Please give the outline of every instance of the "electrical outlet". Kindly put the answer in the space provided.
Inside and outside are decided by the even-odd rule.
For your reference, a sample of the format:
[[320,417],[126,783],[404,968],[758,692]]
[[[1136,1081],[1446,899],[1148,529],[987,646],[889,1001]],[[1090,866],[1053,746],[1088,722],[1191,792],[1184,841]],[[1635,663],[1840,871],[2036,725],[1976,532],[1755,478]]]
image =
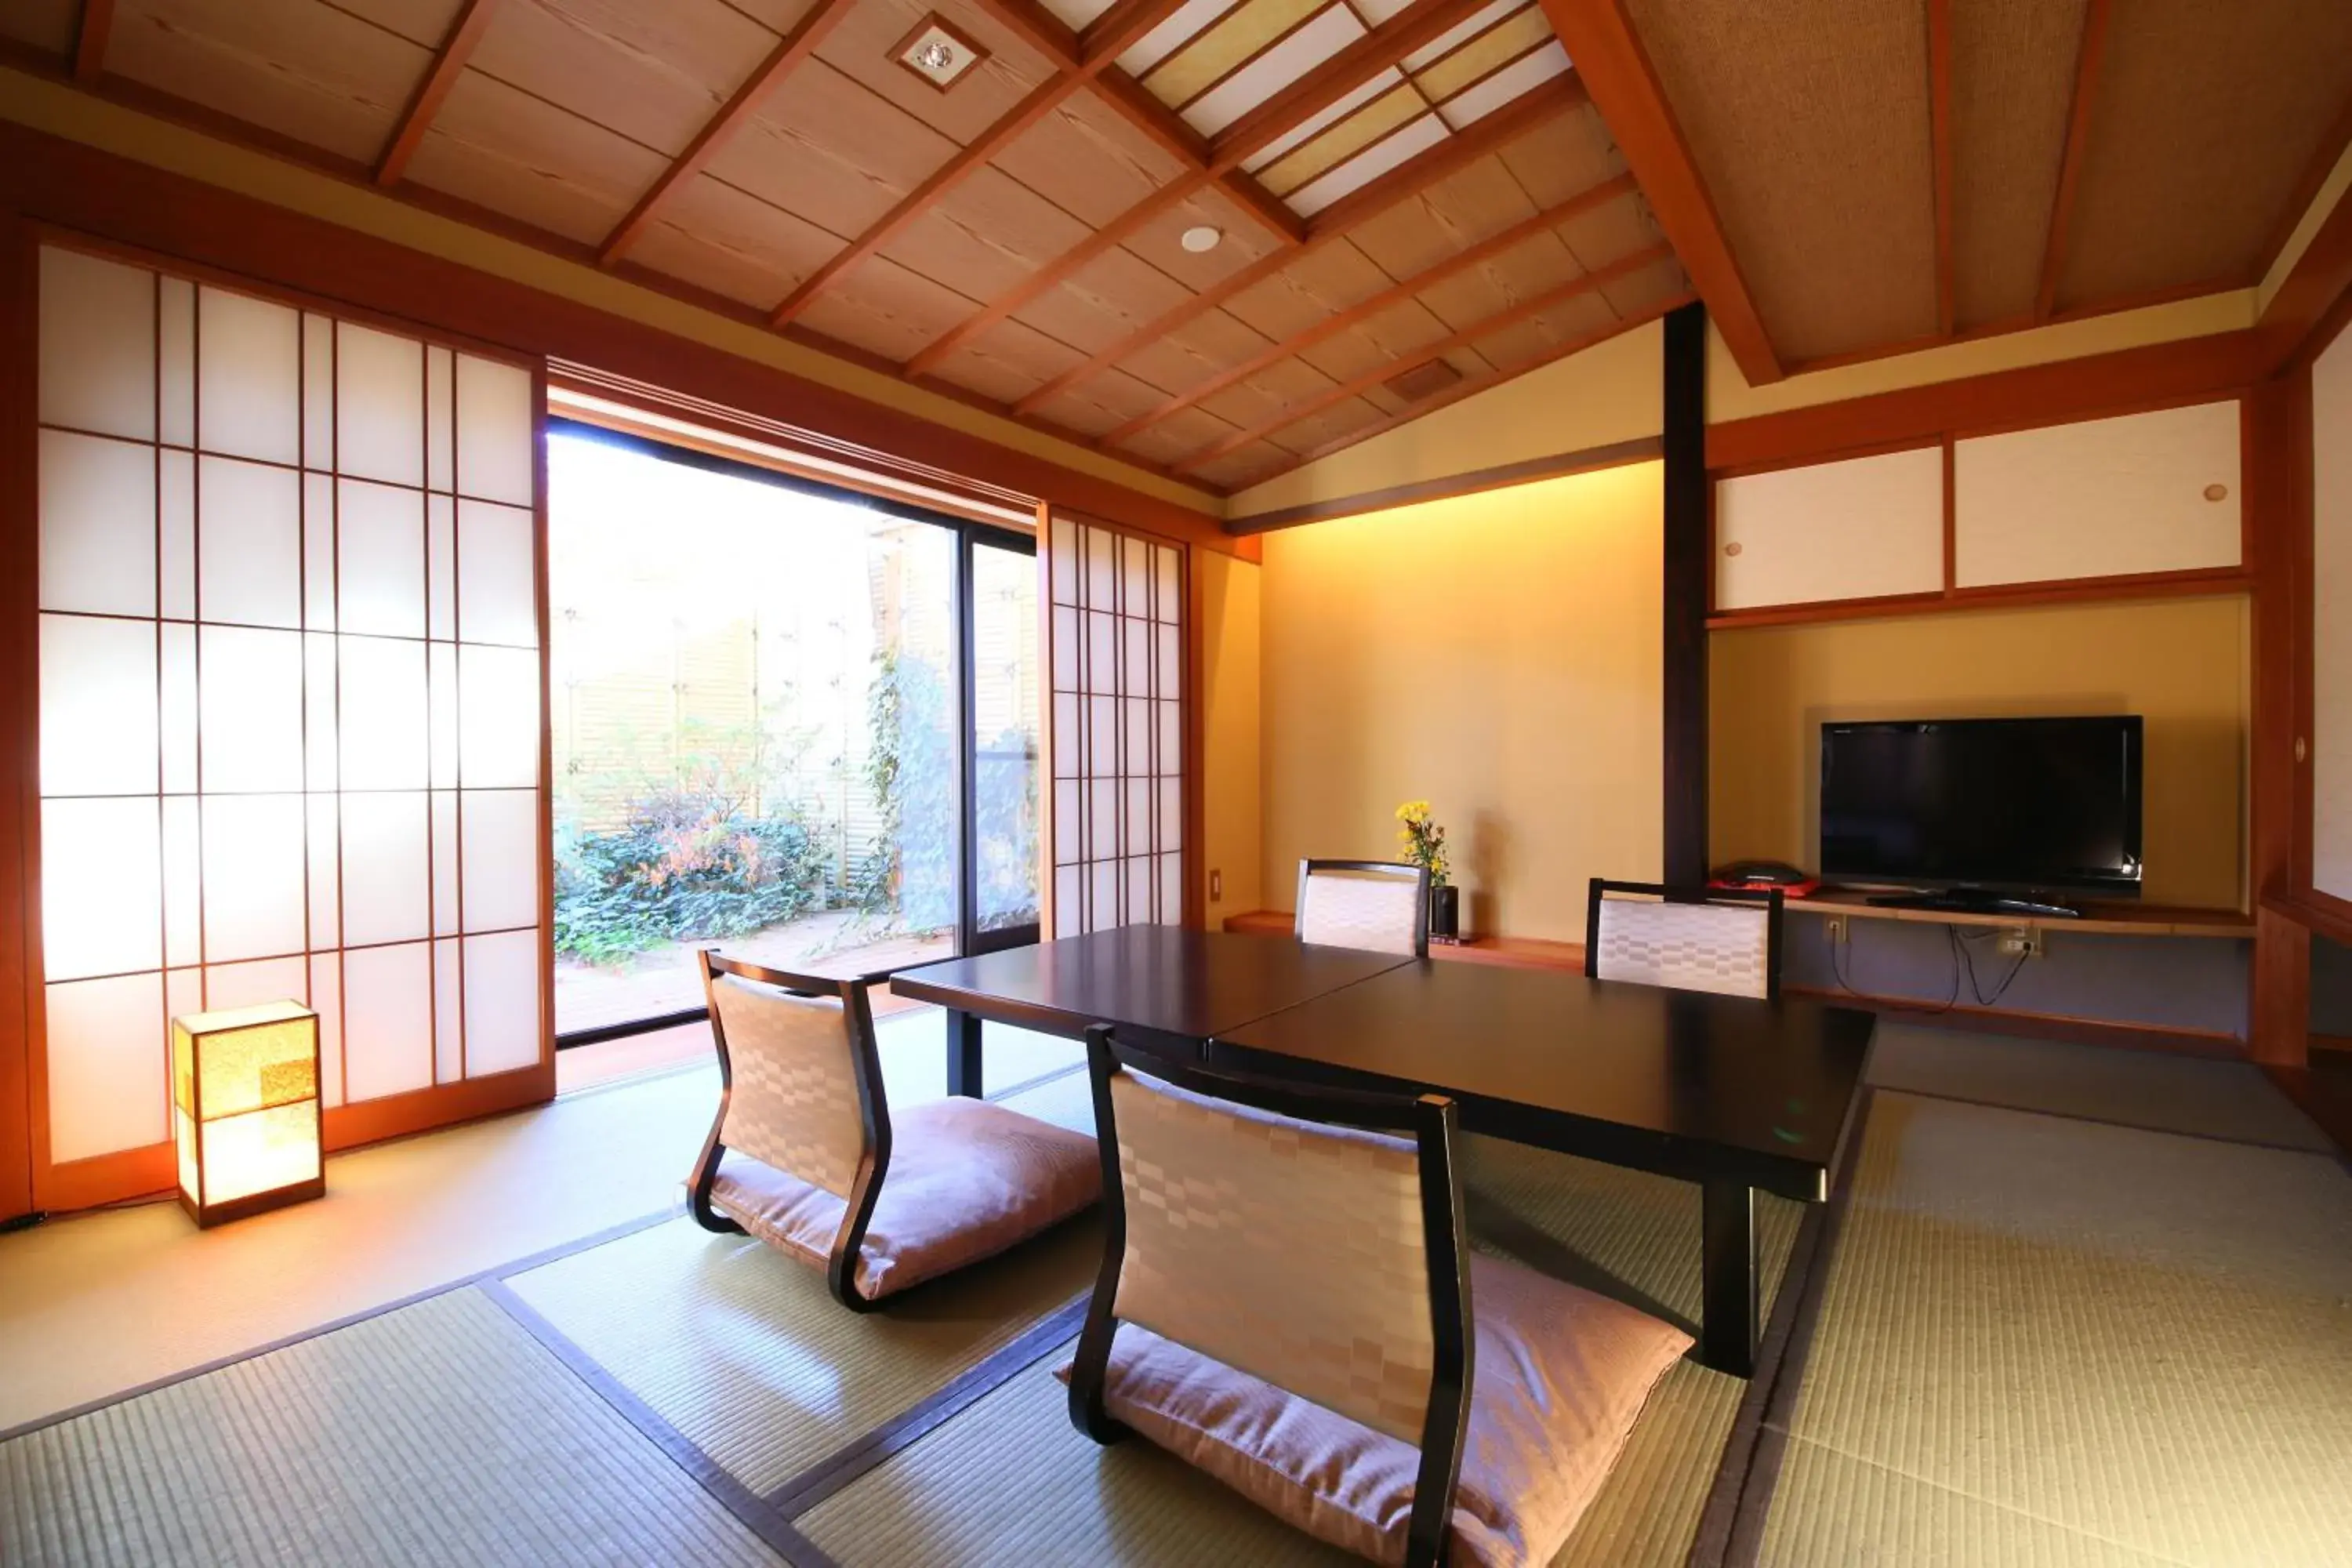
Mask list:
[[2014,927],[2002,929],[1997,942],[1997,950],[2001,955],[2024,958],[2038,958],[2043,956],[2042,934],[2038,927]]
[[1221,869],[1212,868],[1209,873],[1209,896],[1212,902],[1219,902],[1223,900]]
[[1840,914],[1826,917],[1825,925],[1828,942],[1834,946],[1843,946],[1849,940],[1847,917]]

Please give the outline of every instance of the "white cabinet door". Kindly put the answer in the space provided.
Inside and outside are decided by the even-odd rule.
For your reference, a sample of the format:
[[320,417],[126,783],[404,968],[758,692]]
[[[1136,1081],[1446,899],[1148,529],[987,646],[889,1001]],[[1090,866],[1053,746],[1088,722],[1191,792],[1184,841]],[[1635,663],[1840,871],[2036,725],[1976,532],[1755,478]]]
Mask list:
[[2241,563],[2240,405],[2234,400],[1961,440],[1955,444],[1956,585],[1972,587],[2237,566]]
[[2313,772],[2312,886],[2338,898],[2352,899],[2352,331],[2340,334],[2313,365],[2313,731],[2309,744]]
[[1716,487],[1715,605],[1723,610],[1940,592],[1943,584],[1943,458],[1941,447],[1927,447],[1723,479]]

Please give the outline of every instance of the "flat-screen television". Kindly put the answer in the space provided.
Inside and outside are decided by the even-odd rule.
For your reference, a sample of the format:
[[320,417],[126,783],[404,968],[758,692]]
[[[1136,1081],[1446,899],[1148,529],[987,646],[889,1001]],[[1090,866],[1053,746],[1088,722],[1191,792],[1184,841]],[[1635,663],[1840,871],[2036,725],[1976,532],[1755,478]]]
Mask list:
[[2137,715],[2074,718],[1982,719],[1828,723],[1822,726],[1820,791],[1821,868],[1825,879],[1942,892],[2025,898],[2073,895],[2114,899],[2137,898],[2141,884],[2143,723]]

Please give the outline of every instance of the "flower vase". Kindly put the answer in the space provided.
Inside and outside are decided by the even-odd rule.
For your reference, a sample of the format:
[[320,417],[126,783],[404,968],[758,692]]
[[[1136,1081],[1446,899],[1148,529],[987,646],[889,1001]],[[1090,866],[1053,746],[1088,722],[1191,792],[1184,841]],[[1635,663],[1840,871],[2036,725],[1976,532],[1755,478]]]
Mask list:
[[1439,884],[1429,889],[1429,934],[1432,940],[1452,943],[1459,940],[1459,888],[1450,884]]

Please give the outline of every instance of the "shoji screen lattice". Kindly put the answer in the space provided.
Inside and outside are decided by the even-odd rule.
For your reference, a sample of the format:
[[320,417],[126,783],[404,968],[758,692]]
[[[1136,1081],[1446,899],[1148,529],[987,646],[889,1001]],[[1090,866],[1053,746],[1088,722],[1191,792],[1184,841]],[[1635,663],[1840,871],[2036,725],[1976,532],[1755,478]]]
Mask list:
[[52,1166],[167,1142],[166,1020],[199,1010],[291,996],[322,1015],[323,1103],[333,1107],[541,1063],[541,669],[534,383],[520,367],[54,247],[40,261],[39,487],[41,928],[47,1159]]
[[1181,918],[1183,561],[1178,549],[1056,515],[1047,542],[1052,642],[1054,934],[1066,936],[1132,923],[1178,923]]

